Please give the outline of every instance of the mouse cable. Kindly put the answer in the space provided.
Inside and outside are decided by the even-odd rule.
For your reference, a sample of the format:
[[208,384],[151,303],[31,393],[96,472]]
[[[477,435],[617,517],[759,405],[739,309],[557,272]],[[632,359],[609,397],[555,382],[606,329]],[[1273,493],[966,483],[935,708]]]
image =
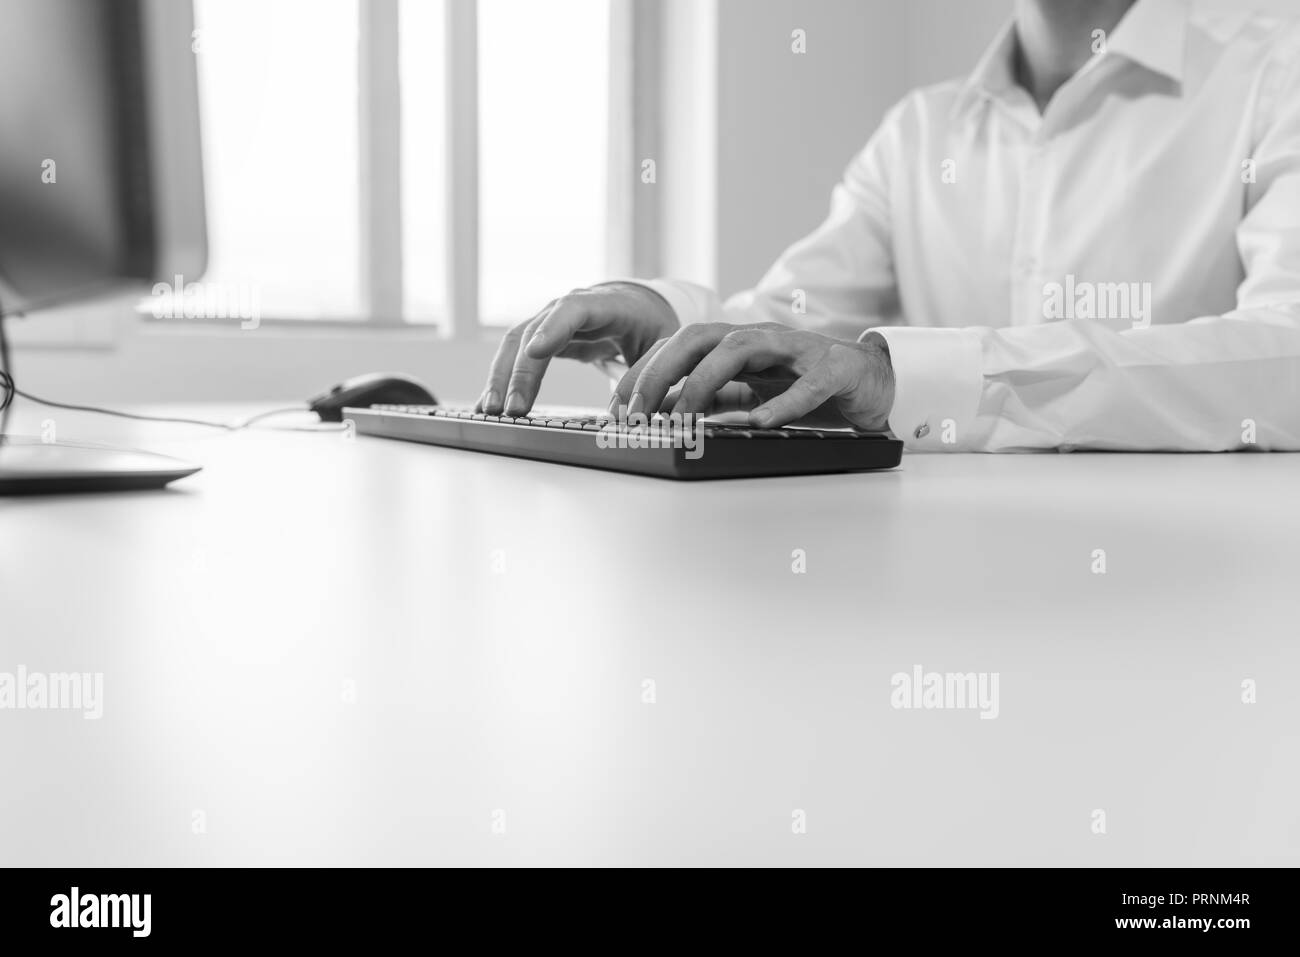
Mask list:
[[2,301],[0,303],[0,444],[4,443],[7,432],[7,425],[10,407],[17,390],[11,372],[11,362],[5,325],[5,318]]
[[[88,405],[65,403],[43,398],[18,388],[12,373],[12,365],[3,315],[0,311],[0,439],[8,433],[6,428],[10,406],[16,396],[46,407],[97,414],[139,421],[192,425],[217,429],[230,432],[242,431],[268,418],[290,413],[309,411],[305,405],[275,409],[259,413],[241,422],[229,423],[181,417],[153,416]],[[335,432],[347,427],[340,428],[298,427],[270,427],[277,431]]]

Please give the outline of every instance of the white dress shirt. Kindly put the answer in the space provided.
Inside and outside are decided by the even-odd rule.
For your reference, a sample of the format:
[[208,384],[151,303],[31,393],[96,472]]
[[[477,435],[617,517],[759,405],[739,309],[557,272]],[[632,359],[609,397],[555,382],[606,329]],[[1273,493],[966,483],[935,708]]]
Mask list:
[[835,189],[829,217],[814,233],[788,249],[755,288],[722,303],[709,289],[673,280],[649,280],[684,321],[781,322],[851,339],[874,327],[888,340],[897,383],[890,428],[913,449],[1002,451],[1050,448],[1145,450],[1300,449],[1300,31],[1295,24],[1245,12],[1216,14],[1191,9],[1181,0],[1139,0],[1088,63],[1057,91],[1042,114],[1013,77],[1014,25],[1006,26],[968,79],[917,90],[893,108]]

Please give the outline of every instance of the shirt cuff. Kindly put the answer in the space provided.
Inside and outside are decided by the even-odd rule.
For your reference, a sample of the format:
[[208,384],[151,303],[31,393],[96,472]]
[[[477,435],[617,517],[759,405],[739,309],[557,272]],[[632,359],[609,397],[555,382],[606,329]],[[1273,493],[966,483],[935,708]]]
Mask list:
[[610,282],[623,282],[637,284],[649,289],[661,296],[672,309],[681,325],[706,321],[712,314],[715,295],[709,290],[689,282],[665,279],[651,279],[621,278]]
[[894,402],[889,417],[890,428],[909,451],[959,451],[974,438],[974,427],[983,388],[982,353],[979,333],[968,329],[889,327],[878,327],[867,331],[880,334],[887,341],[895,382]]

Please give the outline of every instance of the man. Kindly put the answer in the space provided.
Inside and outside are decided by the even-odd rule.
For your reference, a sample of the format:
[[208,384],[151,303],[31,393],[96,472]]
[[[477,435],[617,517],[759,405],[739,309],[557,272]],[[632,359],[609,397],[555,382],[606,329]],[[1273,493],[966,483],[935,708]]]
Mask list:
[[966,80],[918,90],[895,106],[834,191],[829,219],[786,252],[755,288],[720,305],[712,292],[680,281],[615,282],[564,295],[504,337],[479,405],[487,413],[522,413],[531,407],[548,363],[553,357],[631,362],[611,404],[628,412],[716,410],[741,382],[752,425],[769,427],[804,420],[895,432],[912,449],[995,451],[1053,448],[1210,451],[1243,448],[1300,450],[1300,32],[1294,24],[1244,12],[1209,13],[1178,0],[1018,0],[1015,16]]

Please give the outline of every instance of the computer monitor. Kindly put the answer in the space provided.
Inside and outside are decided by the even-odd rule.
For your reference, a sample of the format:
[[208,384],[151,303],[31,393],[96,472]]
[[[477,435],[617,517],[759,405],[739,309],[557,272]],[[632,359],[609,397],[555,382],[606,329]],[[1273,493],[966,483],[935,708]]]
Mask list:
[[206,245],[193,10],[188,0],[0,0],[0,311],[30,315],[34,310],[180,274],[196,280],[206,265]]
[[[189,0],[0,0],[0,324],[19,316],[38,322],[43,308],[148,285],[180,275],[196,281],[205,269],[207,252],[193,7]],[[151,475],[146,460],[118,454],[97,457],[92,449],[47,448],[9,438],[0,452],[0,491],[143,487],[177,471],[165,462]]]

